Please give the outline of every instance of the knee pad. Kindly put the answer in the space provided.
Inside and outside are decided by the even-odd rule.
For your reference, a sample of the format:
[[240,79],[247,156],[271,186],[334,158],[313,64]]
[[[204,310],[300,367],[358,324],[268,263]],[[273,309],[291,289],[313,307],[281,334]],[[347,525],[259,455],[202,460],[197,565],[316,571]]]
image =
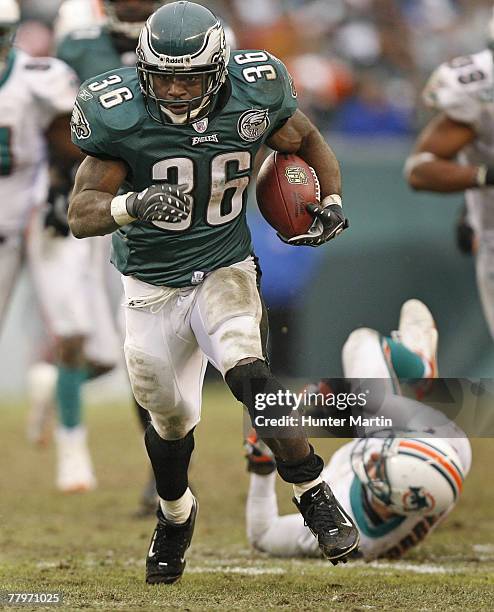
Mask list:
[[260,360],[256,360],[252,362],[242,365],[236,365],[227,372],[225,376],[225,380],[236,399],[245,404],[245,398],[253,393],[253,387],[266,382],[270,378],[274,378],[265,362]]
[[263,414],[267,417],[277,417],[291,413],[293,407],[286,403],[277,403],[273,406],[259,406],[259,399],[267,394],[286,397],[287,391],[273,375],[265,362],[260,360],[256,360],[248,364],[235,366],[225,374],[225,380],[231,391],[238,401],[244,404],[247,408],[252,421],[254,424],[255,417],[259,415],[259,410],[263,410]]

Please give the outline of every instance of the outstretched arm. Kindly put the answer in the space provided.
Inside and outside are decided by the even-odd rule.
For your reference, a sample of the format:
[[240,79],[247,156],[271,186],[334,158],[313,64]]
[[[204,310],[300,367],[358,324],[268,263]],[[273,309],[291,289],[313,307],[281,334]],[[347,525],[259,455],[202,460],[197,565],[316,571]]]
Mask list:
[[445,193],[463,191],[467,189],[482,186],[482,171],[479,172],[479,166],[461,165],[455,158],[461,150],[477,138],[476,132],[471,126],[453,120],[443,114],[436,117],[427,125],[419,136],[414,152],[407,159],[404,170],[406,179],[412,188],[418,190],[425,190]]

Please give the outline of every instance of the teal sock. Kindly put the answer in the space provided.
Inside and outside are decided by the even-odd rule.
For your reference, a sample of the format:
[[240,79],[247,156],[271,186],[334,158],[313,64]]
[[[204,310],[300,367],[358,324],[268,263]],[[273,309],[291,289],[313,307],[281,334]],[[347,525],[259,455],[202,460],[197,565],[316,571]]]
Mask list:
[[425,366],[421,357],[408,349],[401,343],[386,337],[385,339],[391,351],[391,359],[394,371],[399,379],[419,379],[424,377],[425,373]]
[[87,371],[83,368],[70,368],[63,366],[59,366],[56,393],[57,404],[60,424],[67,428],[73,428],[81,424],[81,389],[82,385],[87,378]]

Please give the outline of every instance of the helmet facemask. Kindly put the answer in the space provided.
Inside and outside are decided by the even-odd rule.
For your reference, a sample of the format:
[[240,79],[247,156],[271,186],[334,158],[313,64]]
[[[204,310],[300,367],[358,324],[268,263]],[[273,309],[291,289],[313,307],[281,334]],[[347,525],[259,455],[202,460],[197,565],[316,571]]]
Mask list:
[[[199,119],[210,111],[213,100],[224,81],[224,68],[218,64],[202,66],[200,70],[190,70],[168,69],[160,70],[150,66],[146,67],[144,62],[138,62],[138,73],[141,86],[145,99],[147,109],[152,118],[159,122],[164,123],[188,124]],[[171,81],[183,79],[186,88],[188,83],[193,83],[196,78],[200,87],[200,93],[188,99],[183,99],[160,97],[158,80],[165,77]],[[185,112],[182,107],[186,107]]]
[[363,438],[359,440],[352,453],[351,458],[352,469],[357,477],[369,493],[382,504],[389,506],[391,502],[391,485],[387,476],[386,469],[386,458],[389,453],[389,448],[394,440],[393,435],[378,442],[372,438]]

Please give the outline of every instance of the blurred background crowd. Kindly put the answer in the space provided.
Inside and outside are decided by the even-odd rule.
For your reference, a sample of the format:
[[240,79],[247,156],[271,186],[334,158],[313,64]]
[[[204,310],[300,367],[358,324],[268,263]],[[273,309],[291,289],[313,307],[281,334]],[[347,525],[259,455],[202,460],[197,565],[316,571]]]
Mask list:
[[[298,88],[302,107],[322,128],[353,137],[378,135],[397,136],[411,134],[422,121],[421,110],[417,103],[417,97],[425,80],[436,65],[454,56],[479,50],[487,40],[487,25],[492,12],[492,0],[212,0],[202,3],[218,13],[232,29],[236,37],[238,48],[266,48],[285,62],[291,71]],[[71,27],[71,18],[80,27],[89,13],[80,7],[98,4],[92,0],[65,0],[67,21],[55,28],[56,14],[63,0],[21,0],[24,24],[18,38],[19,44],[35,55],[49,54],[53,46],[53,38]]]

